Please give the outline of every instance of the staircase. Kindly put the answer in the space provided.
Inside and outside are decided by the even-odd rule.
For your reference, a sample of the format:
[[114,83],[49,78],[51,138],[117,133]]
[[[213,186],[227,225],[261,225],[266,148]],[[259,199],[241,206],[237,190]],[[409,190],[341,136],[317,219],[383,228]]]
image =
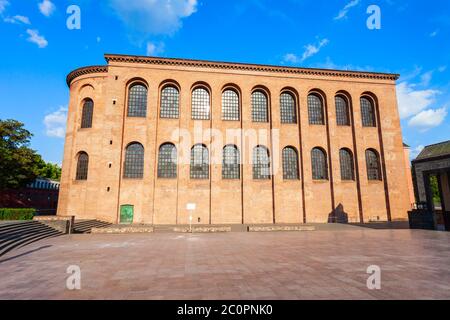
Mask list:
[[74,233],[79,234],[87,234],[91,233],[92,228],[105,228],[112,225],[113,224],[97,220],[76,220],[74,224]]
[[14,249],[17,249],[38,241],[63,235],[63,233],[52,228],[37,221],[26,221],[22,222],[16,221],[18,222],[4,223],[0,224],[0,257]]

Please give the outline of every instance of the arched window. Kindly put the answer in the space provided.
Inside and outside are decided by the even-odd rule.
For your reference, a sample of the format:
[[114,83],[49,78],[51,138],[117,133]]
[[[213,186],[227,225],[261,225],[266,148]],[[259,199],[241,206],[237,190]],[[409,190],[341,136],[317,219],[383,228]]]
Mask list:
[[177,178],[177,151],[176,146],[170,143],[167,143],[160,146],[158,158],[158,178]]
[[266,179],[270,179],[270,160],[269,153],[267,148],[263,146],[258,146],[253,149],[253,179],[260,180]]
[[143,178],[144,164],[144,147],[139,143],[132,143],[126,148],[125,157],[124,178],[139,179]]
[[366,158],[367,172],[368,180],[377,180],[382,181],[381,172],[379,157],[378,152],[372,149],[368,149],[367,151],[366,149]]
[[325,125],[324,118],[323,105],[322,100],[318,95],[314,94],[310,94],[308,97],[308,106],[309,124],[316,125]]
[[239,96],[236,91],[235,91],[231,89],[226,89],[222,94],[222,120],[240,121],[240,109]]
[[371,100],[365,97],[360,98],[361,105],[361,109],[362,123],[364,127],[376,127],[374,106]]
[[208,149],[205,145],[197,144],[191,150],[190,173],[190,179],[209,179],[209,156]]
[[146,117],[147,107],[147,87],[142,84],[138,83],[133,85],[129,88],[128,105],[128,114],[127,112],[128,117]]
[[84,102],[82,111],[81,128],[92,128],[93,112],[94,103],[93,102],[91,99],[86,99]]
[[78,156],[77,165],[76,176],[76,180],[87,180],[88,176],[88,172],[89,158],[88,154],[84,152],[80,152]]
[[324,150],[320,148],[314,148],[311,153],[312,166],[312,170],[313,180],[327,180],[328,178],[328,167],[327,163],[326,154]]
[[179,92],[177,88],[173,86],[167,86],[162,89],[161,93],[160,110],[160,118],[179,119]]
[[336,112],[336,117],[337,125],[340,126],[350,126],[349,111],[348,105],[346,99],[341,96],[336,96],[335,98]]
[[289,124],[293,124],[297,123],[296,107],[296,103],[294,98],[292,94],[285,92],[280,95],[280,102],[281,122],[284,123]]
[[238,148],[234,145],[228,145],[224,147],[223,152],[222,175],[222,179],[240,179],[240,154]]
[[283,174],[283,178],[286,180],[295,180],[299,179],[298,158],[298,154],[295,148],[291,147],[287,147],[283,149],[282,154]]
[[252,118],[253,122],[268,122],[268,100],[266,94],[261,91],[256,91],[252,93]]
[[192,120],[210,120],[210,94],[205,88],[201,87],[195,89],[192,94]]
[[350,181],[354,180],[354,168],[353,157],[352,152],[348,149],[342,148],[339,153],[340,157],[340,164],[341,176],[341,180],[346,181]]

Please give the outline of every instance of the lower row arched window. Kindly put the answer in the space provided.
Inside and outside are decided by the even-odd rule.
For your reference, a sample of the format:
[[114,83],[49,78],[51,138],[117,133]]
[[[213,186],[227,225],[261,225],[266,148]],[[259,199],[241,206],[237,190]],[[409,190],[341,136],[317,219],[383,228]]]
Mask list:
[[269,152],[267,148],[263,146],[258,146],[253,149],[253,179],[259,180],[270,179],[270,161]]
[[190,179],[209,179],[209,154],[208,149],[205,145],[197,144],[191,149],[190,170]]
[[222,179],[240,179],[240,154],[238,148],[234,145],[228,145],[224,147],[223,152],[222,175]]
[[282,154],[283,176],[284,180],[295,180],[299,179],[298,158],[298,154],[295,148],[291,147],[287,147],[283,149]]
[[89,157],[87,153],[85,152],[80,152],[78,156],[77,162],[76,175],[76,180],[87,180],[88,176]]
[[352,152],[348,149],[342,148],[339,153],[340,161],[341,180],[346,181],[350,181],[354,180],[354,165]]
[[382,179],[381,168],[380,163],[379,156],[377,151],[373,149],[370,149],[366,150],[366,156],[367,174],[368,180],[374,181],[376,180],[381,181]]
[[167,143],[160,146],[158,157],[158,178],[177,178],[177,151],[176,146],[170,143]]
[[125,151],[124,175],[124,178],[139,179],[143,178],[144,170],[144,147],[139,143],[132,143],[128,145]]
[[319,148],[314,148],[311,153],[312,168],[312,172],[313,180],[328,180],[328,168],[326,152],[323,149]]

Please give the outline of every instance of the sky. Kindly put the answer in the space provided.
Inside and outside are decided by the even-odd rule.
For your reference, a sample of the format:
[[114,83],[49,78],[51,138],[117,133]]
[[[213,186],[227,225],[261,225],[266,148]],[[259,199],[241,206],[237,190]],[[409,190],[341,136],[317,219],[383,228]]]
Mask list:
[[64,134],[69,93],[64,77],[71,71],[81,66],[105,64],[104,53],[128,54],[307,67],[399,73],[401,77],[396,84],[404,141],[410,146],[413,159],[427,145],[450,139],[450,1],[436,0],[238,0],[69,0],[0,0],[0,119],[15,119],[21,121],[34,134],[32,145],[46,161],[61,164],[64,145]]

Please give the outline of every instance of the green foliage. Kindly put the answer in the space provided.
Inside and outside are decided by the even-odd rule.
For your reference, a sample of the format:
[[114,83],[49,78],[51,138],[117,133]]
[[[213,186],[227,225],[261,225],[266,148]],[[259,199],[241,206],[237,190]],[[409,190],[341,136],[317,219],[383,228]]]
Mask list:
[[23,187],[32,182],[38,177],[46,178],[54,180],[60,180],[61,170],[58,165],[47,163],[33,150],[29,146],[32,133],[25,129],[23,123],[15,120],[0,120],[0,189],[17,189]]
[[439,193],[438,180],[436,175],[431,175],[430,178],[430,186],[434,203],[437,204],[441,203],[440,195]]
[[58,164],[48,163],[42,161],[42,167],[39,169],[38,174],[39,177],[53,180],[60,181],[61,175],[61,169]]
[[23,209],[18,209],[0,208],[0,220],[12,220],[10,221],[17,220],[32,220],[36,212],[36,210],[27,208]]
[[43,159],[33,150],[29,146],[32,135],[29,131],[25,129],[23,124],[15,120],[6,120],[4,121],[0,119],[0,189],[13,188],[20,188],[33,181],[39,175],[39,169],[42,165]]

